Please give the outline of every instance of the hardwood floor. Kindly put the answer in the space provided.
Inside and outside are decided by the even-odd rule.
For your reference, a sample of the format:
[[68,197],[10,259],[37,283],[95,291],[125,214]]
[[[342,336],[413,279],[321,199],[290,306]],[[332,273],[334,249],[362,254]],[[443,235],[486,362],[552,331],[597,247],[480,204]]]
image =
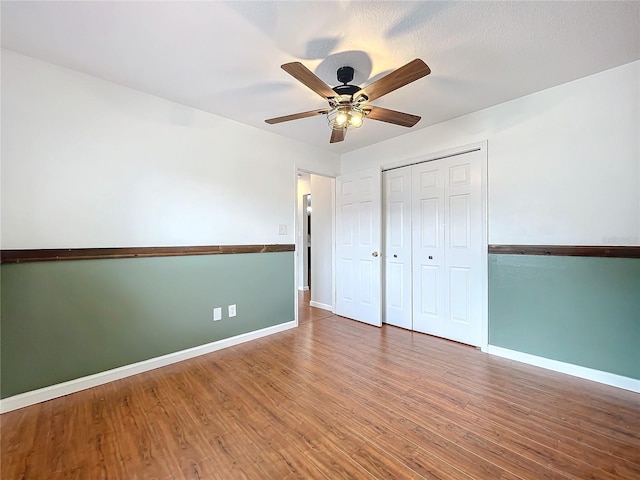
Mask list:
[[299,328],[2,415],[1,480],[98,479],[374,479],[640,479],[640,395],[483,354],[474,348],[392,327],[378,329],[307,306],[302,296]]

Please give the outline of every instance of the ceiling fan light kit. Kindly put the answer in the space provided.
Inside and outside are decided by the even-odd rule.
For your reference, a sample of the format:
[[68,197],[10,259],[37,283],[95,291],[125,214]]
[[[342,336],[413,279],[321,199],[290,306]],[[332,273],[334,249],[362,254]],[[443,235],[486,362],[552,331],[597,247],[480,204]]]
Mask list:
[[416,59],[363,88],[348,83],[353,80],[354,70],[350,65],[339,68],[337,72],[337,80],[343,84],[331,88],[302,64],[298,62],[283,64],[281,68],[322,97],[328,102],[330,108],[309,111],[265,120],[269,125],[319,115],[326,114],[328,123],[332,131],[329,143],[343,142],[347,130],[361,127],[366,117],[376,120],[406,127],[413,127],[422,117],[374,106],[368,105],[369,101],[374,100],[401,87],[413,82],[427,75],[431,72],[428,66],[420,59]]
[[333,129],[354,128],[358,128],[362,125],[367,112],[364,109],[364,102],[362,96],[355,98],[349,95],[339,95],[328,99],[330,107],[327,113],[327,119],[329,126]]

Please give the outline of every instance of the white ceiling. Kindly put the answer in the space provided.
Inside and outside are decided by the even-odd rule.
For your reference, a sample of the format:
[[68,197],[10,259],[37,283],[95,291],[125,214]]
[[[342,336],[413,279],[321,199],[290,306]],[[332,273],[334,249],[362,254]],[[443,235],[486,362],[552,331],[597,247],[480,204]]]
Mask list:
[[[412,2],[342,1],[296,2],[270,1],[259,2],[41,1],[2,1],[2,47],[56,64],[339,153],[354,150],[502,102],[640,59],[640,2],[560,2],[456,2],[442,1]],[[335,70],[346,64],[356,68],[354,83],[364,85],[419,56],[431,67],[432,74],[385,96],[372,104],[423,116],[413,130],[368,119],[359,130],[349,131],[345,142],[329,145],[330,132],[323,115],[269,126],[264,119],[325,107],[322,99],[279,68],[281,64],[299,60],[331,86],[337,85]]]

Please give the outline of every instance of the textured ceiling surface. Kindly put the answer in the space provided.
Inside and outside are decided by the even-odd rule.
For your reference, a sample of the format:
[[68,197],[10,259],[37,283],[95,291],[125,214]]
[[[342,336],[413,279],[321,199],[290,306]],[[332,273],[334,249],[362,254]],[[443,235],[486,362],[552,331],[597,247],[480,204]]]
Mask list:
[[354,84],[365,85],[417,57],[429,64],[432,74],[377,100],[373,104],[422,116],[422,120],[411,130],[422,128],[499,103],[640,59],[640,2],[508,2],[459,2],[437,1],[416,2],[338,1],[306,2],[170,2],[115,2],[1,1],[2,47],[21,53],[339,153],[350,151],[407,133],[407,128],[369,120],[358,130],[349,131],[343,143],[328,145],[330,133],[324,115],[275,125],[264,124],[264,119],[325,107],[326,102],[279,68],[282,63],[300,61],[329,85],[336,86],[336,69],[346,64],[355,68]]

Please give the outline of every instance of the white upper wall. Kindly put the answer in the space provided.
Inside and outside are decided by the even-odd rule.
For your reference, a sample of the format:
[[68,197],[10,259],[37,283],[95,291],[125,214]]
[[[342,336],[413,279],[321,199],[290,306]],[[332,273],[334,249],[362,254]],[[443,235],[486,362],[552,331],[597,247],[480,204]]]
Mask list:
[[342,172],[346,173],[374,166],[383,166],[429,156],[433,153],[488,139],[488,207],[489,244],[640,245],[640,61],[625,65],[398,137],[375,145],[342,155]]
[[[223,118],[2,49],[2,128],[1,167],[2,249],[15,249],[146,246],[294,243],[296,167],[335,176],[339,170],[339,159],[337,155]],[[277,235],[279,224],[288,224],[288,236]]]
[[[4,50],[2,54],[2,134],[1,167],[2,249],[229,244],[294,243],[296,168],[332,176],[340,171],[339,159],[334,154],[175,103]],[[635,62],[342,155],[341,169],[346,173],[371,166],[395,164],[482,140],[488,140],[489,210],[489,242],[497,244],[640,244],[640,62]],[[288,236],[278,236],[278,224],[288,224]]]

